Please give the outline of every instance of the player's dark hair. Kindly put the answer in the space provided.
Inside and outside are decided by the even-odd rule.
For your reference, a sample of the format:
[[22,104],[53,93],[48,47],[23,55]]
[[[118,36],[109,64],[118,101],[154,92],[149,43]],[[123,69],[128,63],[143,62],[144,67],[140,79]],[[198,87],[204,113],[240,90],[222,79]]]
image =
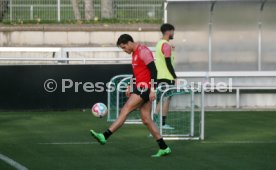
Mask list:
[[166,24],[162,24],[160,28],[160,29],[163,35],[166,31],[170,31],[175,30],[174,26],[168,23],[164,23]]
[[127,44],[130,40],[130,42],[134,42],[133,38],[128,34],[123,34],[118,38],[117,42],[117,46],[120,46],[120,44]]

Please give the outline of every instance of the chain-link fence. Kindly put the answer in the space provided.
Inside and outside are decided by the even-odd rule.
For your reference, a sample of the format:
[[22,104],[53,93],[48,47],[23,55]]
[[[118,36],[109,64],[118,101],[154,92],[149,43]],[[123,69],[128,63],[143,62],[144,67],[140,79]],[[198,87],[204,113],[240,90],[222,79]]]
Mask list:
[[145,20],[150,21],[158,21],[162,20],[163,16],[163,4],[164,0],[0,0],[0,20],[6,22],[22,22],[27,21],[42,22],[46,21],[55,22],[59,22],[79,20],[97,21],[105,19],[118,20],[123,21],[121,20],[141,21]]

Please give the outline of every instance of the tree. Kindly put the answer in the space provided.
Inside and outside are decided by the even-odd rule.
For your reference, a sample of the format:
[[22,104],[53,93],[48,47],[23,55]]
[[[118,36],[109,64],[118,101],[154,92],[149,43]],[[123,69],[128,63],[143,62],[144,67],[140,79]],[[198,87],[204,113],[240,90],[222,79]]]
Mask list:
[[74,13],[75,19],[79,21],[80,19],[81,21],[81,17],[79,9],[78,2],[77,0],[71,0],[72,5]]
[[9,0],[0,0],[0,20],[1,22],[4,18],[5,14],[8,10],[9,6]]
[[101,18],[104,19],[110,19],[114,17],[114,13],[113,8],[114,0],[101,0]]
[[84,0],[84,5],[85,15],[85,19],[88,20],[92,20],[93,17],[94,19],[93,8],[93,0]]

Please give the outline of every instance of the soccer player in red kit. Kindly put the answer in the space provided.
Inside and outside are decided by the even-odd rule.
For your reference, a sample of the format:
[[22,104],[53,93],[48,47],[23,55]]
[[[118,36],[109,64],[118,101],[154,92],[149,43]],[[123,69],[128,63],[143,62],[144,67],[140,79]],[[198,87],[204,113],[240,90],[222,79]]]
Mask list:
[[118,117],[112,125],[103,133],[97,133],[93,130],[90,130],[92,136],[101,144],[105,144],[108,138],[114,133],[122,126],[126,119],[128,114],[135,109],[139,108],[140,110],[141,118],[143,123],[148,129],[152,135],[156,140],[160,148],[156,154],[151,156],[155,157],[159,157],[170,154],[171,150],[166,144],[160,134],[156,126],[151,118],[151,102],[155,100],[155,89],[153,81],[156,82],[157,72],[155,65],[153,56],[151,51],[144,45],[134,42],[132,37],[127,34],[123,34],[118,38],[117,45],[124,50],[127,54],[132,54],[132,58],[133,78],[135,82],[135,85],[131,84],[127,87],[126,94],[128,100],[122,108]]

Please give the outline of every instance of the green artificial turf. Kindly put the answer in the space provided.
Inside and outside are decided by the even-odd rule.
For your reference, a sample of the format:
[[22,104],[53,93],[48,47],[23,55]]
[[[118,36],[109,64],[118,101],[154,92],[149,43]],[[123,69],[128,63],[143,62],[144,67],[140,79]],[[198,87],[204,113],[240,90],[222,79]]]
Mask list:
[[[88,111],[84,112],[78,111],[67,111],[63,112],[0,112],[0,153],[7,156],[30,169],[50,170],[91,169],[101,170],[106,169],[125,169],[129,170],[136,169],[142,170],[147,169],[169,169],[176,170],[189,169],[247,170],[254,170],[275,169],[276,149],[276,112],[206,112],[206,133],[204,141],[167,141],[167,143],[172,149],[172,154],[162,158],[151,158],[151,155],[155,153],[158,149],[157,144],[143,125],[124,125],[121,129],[111,136],[106,145],[100,145],[89,135],[89,130],[93,129],[100,132],[106,130],[110,124],[106,122],[105,118],[100,119],[95,117]],[[13,168],[0,159],[0,170],[13,169]]]

